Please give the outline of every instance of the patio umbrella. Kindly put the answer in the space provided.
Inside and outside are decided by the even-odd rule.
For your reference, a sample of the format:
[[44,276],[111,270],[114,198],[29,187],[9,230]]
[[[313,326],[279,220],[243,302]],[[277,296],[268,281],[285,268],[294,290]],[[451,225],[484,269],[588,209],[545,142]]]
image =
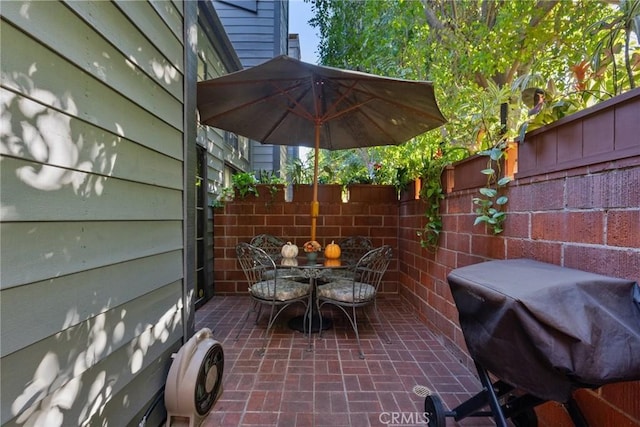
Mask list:
[[305,146],[315,148],[313,187],[313,199],[311,207],[311,240],[316,240],[316,224],[319,208],[317,197],[318,173],[318,152],[320,148],[334,150],[374,146],[400,144],[413,137],[440,126],[446,122],[437,105],[431,82],[388,78],[365,73],[309,64],[283,55],[256,66],[198,83],[197,100],[201,123],[236,133],[266,144]]

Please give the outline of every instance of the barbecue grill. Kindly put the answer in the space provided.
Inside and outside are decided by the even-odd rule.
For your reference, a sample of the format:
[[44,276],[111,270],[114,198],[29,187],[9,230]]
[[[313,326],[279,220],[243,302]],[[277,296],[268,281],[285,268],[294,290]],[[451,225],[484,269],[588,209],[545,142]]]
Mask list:
[[475,363],[483,390],[452,410],[446,410],[438,394],[425,397],[425,416],[430,427],[445,427],[445,417],[460,419],[473,416],[493,417],[497,426],[506,426],[506,418],[517,426],[536,426],[537,422],[534,407],[549,400],[563,402],[576,426],[587,426],[586,422],[572,398],[572,392],[579,388],[596,388],[609,383],[640,380],[640,286],[635,282],[525,259],[486,262],[452,270],[447,279],[459,314],[460,324],[469,352]]

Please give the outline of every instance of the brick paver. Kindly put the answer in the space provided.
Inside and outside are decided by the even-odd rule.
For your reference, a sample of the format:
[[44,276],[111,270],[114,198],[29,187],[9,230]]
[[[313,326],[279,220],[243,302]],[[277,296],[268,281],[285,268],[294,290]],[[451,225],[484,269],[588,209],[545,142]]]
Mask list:
[[[388,426],[393,413],[402,413],[405,421],[413,419],[411,414],[421,414],[424,408],[424,399],[413,390],[415,386],[424,386],[441,396],[446,405],[464,401],[481,390],[475,374],[469,371],[439,342],[438,337],[408,311],[410,306],[397,297],[382,297],[377,304],[383,324],[371,324],[366,317],[359,321],[361,340],[366,359],[360,360],[354,333],[344,315],[338,311],[322,311],[333,320],[333,328],[323,332],[322,339],[313,334],[313,352],[307,351],[307,337],[287,327],[286,320],[301,313],[302,306],[288,308],[275,327],[264,357],[258,354],[266,324],[265,312],[256,326],[253,313],[238,340],[234,339],[243,317],[251,303],[249,296],[217,296],[196,312],[196,328],[209,327],[223,347],[225,355],[224,380],[224,393],[203,423],[202,427],[271,426],[293,427],[328,426]],[[447,426],[490,426],[494,423],[488,419],[467,419],[457,423],[447,417]],[[375,332],[383,327],[392,343],[387,345]],[[414,416],[417,422],[402,425],[427,425]]]

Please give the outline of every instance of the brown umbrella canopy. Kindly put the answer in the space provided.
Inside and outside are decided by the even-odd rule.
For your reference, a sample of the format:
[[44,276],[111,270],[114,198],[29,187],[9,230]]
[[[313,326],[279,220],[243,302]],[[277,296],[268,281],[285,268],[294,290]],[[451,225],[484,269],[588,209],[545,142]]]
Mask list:
[[318,213],[317,194],[317,151],[321,148],[332,150],[385,145],[397,145],[447,122],[437,106],[432,83],[389,78],[363,73],[310,64],[285,56],[279,56],[260,65],[213,79],[198,83],[197,103],[202,123],[233,132],[266,144],[314,147],[316,151],[314,166],[314,200],[312,206],[312,227],[311,238],[315,241],[315,224]]

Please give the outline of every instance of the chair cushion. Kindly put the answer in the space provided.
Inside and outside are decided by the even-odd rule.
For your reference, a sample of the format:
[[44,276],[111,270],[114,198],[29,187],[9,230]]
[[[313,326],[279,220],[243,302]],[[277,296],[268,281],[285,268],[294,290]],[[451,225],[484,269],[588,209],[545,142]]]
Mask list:
[[371,300],[375,297],[376,289],[371,285],[366,283],[356,282],[355,287],[356,294],[354,297],[354,282],[351,280],[338,280],[318,287],[317,292],[318,296],[344,302],[355,302],[357,303]]
[[[276,300],[282,301],[286,301],[302,297],[310,293],[310,283],[303,283],[285,279],[279,279],[277,282],[277,291],[275,297]],[[274,290],[275,284],[274,280],[264,280],[253,285],[249,288],[249,292],[254,296],[258,298],[269,300],[274,299]]]

